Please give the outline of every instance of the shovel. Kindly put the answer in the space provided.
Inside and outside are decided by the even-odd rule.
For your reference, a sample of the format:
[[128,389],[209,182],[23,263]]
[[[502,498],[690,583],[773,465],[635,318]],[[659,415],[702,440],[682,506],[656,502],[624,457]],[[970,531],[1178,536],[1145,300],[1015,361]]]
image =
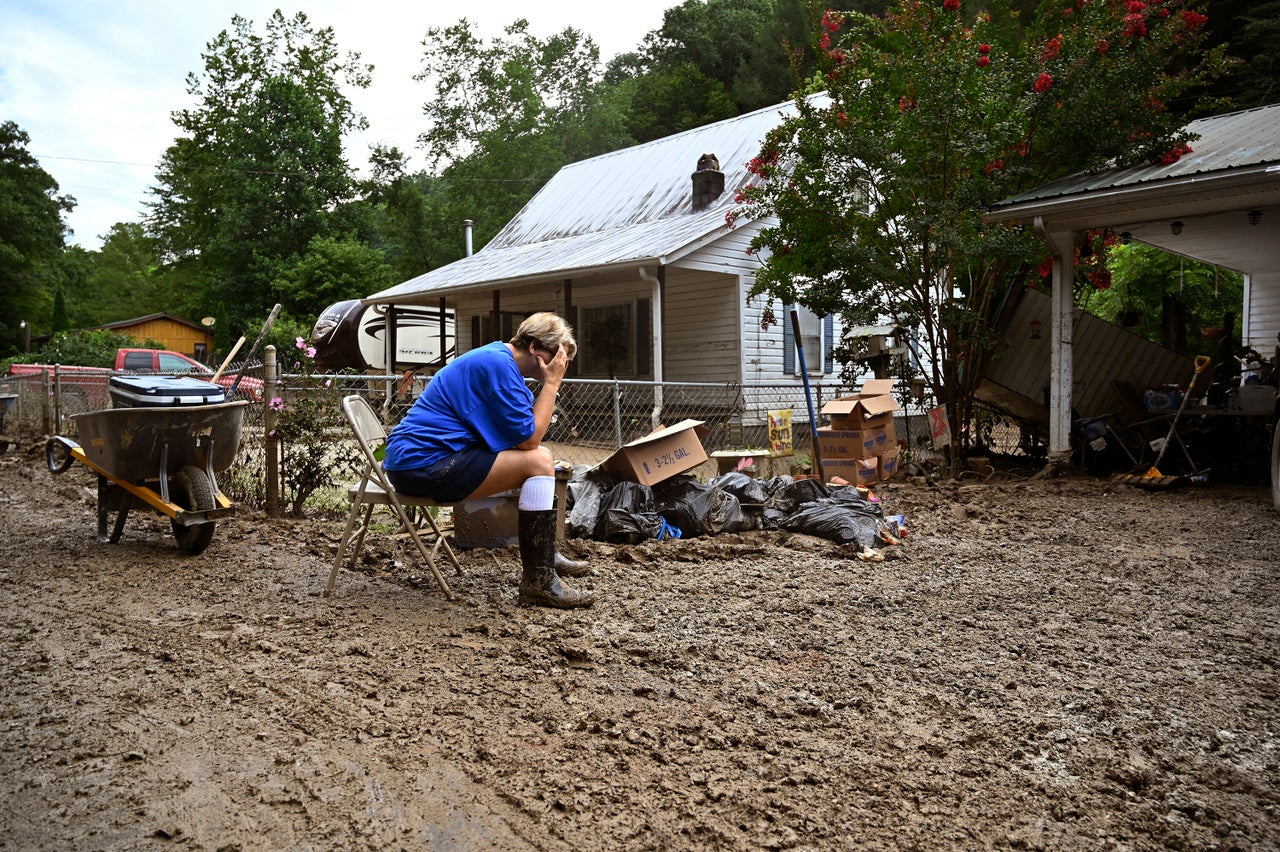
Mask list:
[[[1187,392],[1183,397],[1171,423],[1170,428],[1151,467],[1141,475],[1132,474],[1121,477],[1122,481],[1145,488],[1168,488],[1180,482],[1183,477],[1163,475],[1158,467],[1168,446],[1175,438],[1175,432],[1179,419],[1189,400],[1197,377],[1209,366],[1211,359],[1207,356],[1195,356],[1195,369]],[[1194,463],[1187,457],[1193,468],[1193,474],[1196,473]]]

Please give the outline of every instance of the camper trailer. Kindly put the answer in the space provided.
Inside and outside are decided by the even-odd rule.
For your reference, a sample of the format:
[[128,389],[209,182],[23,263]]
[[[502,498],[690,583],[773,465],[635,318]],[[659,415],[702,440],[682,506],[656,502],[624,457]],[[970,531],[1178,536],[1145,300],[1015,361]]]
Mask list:
[[[316,365],[322,369],[391,372],[434,372],[455,356],[455,323],[453,310],[428,307],[395,307],[393,333],[389,340],[387,309],[383,306],[367,306],[357,299],[333,304],[321,312],[312,330],[311,339],[317,351]],[[388,365],[388,352],[393,346],[395,354]]]

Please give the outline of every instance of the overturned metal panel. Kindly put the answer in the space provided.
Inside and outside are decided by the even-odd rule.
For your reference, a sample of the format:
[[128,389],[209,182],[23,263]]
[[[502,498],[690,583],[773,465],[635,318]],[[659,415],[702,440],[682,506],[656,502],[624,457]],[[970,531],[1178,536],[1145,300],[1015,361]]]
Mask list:
[[[1186,385],[1192,378],[1194,359],[1171,351],[1121,327],[1079,310],[1075,314],[1072,401],[1077,414],[1086,417],[1119,412],[1120,406],[1111,382],[1128,382],[1138,389],[1171,384]],[[978,391],[978,399],[1029,421],[1048,422],[1045,394],[1050,382],[1049,338],[1051,303],[1048,295],[1030,289],[1023,294],[1003,330],[1004,348],[991,359],[984,375],[987,384]]]

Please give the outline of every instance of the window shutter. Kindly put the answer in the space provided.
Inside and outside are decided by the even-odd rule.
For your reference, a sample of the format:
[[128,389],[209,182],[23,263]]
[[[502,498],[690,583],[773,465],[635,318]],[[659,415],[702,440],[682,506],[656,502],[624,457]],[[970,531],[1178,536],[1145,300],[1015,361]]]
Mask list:
[[796,362],[795,342],[793,336],[791,317],[791,306],[784,303],[782,316],[783,344],[783,368],[784,374],[791,375],[795,374],[797,369]]
[[636,375],[650,375],[652,371],[651,354],[651,299],[638,299],[636,303],[635,329],[636,335]]
[[829,314],[824,317],[823,324],[823,349],[822,372],[825,374],[830,374],[834,372],[833,344],[834,328],[833,315]]
[[476,349],[481,345],[479,342],[481,338],[481,319],[478,314],[471,317],[471,334],[470,349]]

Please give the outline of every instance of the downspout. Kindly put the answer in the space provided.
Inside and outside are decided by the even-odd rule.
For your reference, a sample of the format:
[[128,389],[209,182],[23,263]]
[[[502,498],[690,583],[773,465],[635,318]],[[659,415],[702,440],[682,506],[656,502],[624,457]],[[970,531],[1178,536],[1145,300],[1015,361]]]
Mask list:
[[1048,232],[1042,216],[1035,216],[1034,229],[1050,249],[1052,260],[1052,278],[1050,338],[1051,353],[1049,461],[1059,463],[1068,462],[1071,453],[1070,434],[1072,405],[1074,332],[1072,291],[1067,264],[1073,258],[1074,232]]
[[663,281],[665,277],[665,269],[659,265],[657,276],[651,274],[645,266],[638,267],[639,277],[651,285],[651,302],[652,320],[651,324],[652,342],[651,348],[654,388],[654,405],[651,415],[651,428],[657,430],[661,425],[661,416],[664,403],[663,396],[662,305]]

